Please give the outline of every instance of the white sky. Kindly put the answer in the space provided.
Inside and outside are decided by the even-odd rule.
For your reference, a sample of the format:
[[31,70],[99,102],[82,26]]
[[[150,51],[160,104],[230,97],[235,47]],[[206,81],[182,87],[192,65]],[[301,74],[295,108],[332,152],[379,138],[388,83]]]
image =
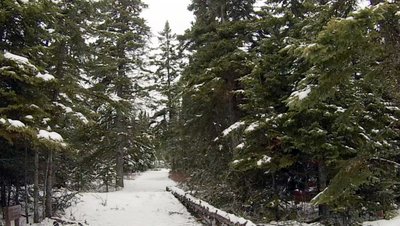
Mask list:
[[[190,27],[191,23],[194,19],[193,14],[187,10],[187,7],[192,0],[143,0],[143,2],[147,4],[148,8],[143,11],[142,16],[146,19],[147,23],[151,28],[154,35],[157,35],[164,27],[166,21],[168,20],[172,29],[173,33],[181,34]],[[369,5],[369,0],[358,0],[360,7],[363,8]],[[264,2],[264,0],[256,0],[259,2]]]
[[143,0],[143,2],[147,4],[148,8],[143,11],[142,16],[146,19],[147,23],[151,28],[153,34],[156,35],[163,29],[166,21],[168,20],[173,33],[181,34],[190,27],[194,17],[192,13],[186,9],[191,0]]
[[358,3],[360,8],[364,8],[370,6],[370,1],[368,0],[358,0]]

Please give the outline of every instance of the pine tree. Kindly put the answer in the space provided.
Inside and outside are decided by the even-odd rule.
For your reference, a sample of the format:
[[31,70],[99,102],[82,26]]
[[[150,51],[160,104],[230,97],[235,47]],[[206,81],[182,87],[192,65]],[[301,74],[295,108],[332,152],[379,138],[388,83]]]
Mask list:
[[130,148],[129,139],[130,135],[126,132],[134,120],[133,110],[134,92],[135,88],[132,78],[136,73],[140,73],[139,69],[142,63],[141,56],[148,32],[148,27],[144,24],[144,20],[139,15],[144,5],[141,1],[110,1],[106,0],[98,2],[98,21],[95,34],[98,38],[92,47],[96,51],[93,57],[93,69],[90,73],[95,84],[92,90],[108,97],[108,103],[100,103],[95,107],[95,111],[103,115],[97,123],[101,123],[102,129],[107,131],[107,139],[110,139],[110,143],[118,145],[111,150],[115,150],[116,186],[123,187],[123,173],[124,157],[126,154],[126,150]]
[[157,111],[155,114],[155,118],[163,118],[156,124],[153,123],[154,131],[157,134],[159,142],[158,146],[159,156],[160,159],[165,160],[166,157],[170,158],[173,165],[174,151],[176,147],[177,140],[178,114],[181,96],[179,91],[177,81],[181,74],[181,69],[183,66],[183,58],[180,52],[176,34],[172,33],[171,29],[167,20],[162,32],[159,33],[158,40],[159,44],[155,51],[154,56],[151,57],[150,65],[155,67],[153,91],[160,95],[160,100],[157,100]]
[[[62,141],[62,137],[58,133],[47,131],[52,129],[47,127],[46,122],[52,110],[49,93],[56,88],[54,76],[43,70],[41,66],[40,61],[37,57],[41,52],[49,36],[49,32],[41,25],[48,24],[50,17],[43,11],[51,9],[51,4],[45,1],[40,1],[33,3],[27,3],[12,1],[5,1],[1,3],[2,5],[2,15],[1,20],[2,28],[1,32],[2,42],[2,64],[5,65],[2,69],[2,78],[3,79],[2,88],[4,97],[2,117],[8,117],[9,127],[5,123],[6,131],[15,124],[18,128],[23,128],[21,135],[26,134],[18,139],[13,141],[4,136],[1,138],[7,138],[3,142],[8,140],[8,149],[13,150],[16,155],[13,159],[18,159],[18,153],[25,148],[24,162],[27,166],[30,157],[33,151],[36,159],[39,151],[44,152],[54,149],[59,150],[59,144],[52,144]],[[39,219],[38,210],[38,180],[36,180],[38,173],[38,164],[35,164],[36,169],[34,171],[35,176],[34,207],[34,220],[36,223]],[[24,182],[20,183],[17,175],[13,175],[15,179],[13,182],[18,191],[21,185],[25,183],[25,191],[27,196],[28,170],[23,171],[24,177]],[[43,81],[52,81],[50,85],[44,84]],[[2,186],[2,194],[5,194],[5,188]],[[16,202],[18,202],[18,194],[15,195]],[[24,210],[28,210],[26,202]],[[17,117],[17,119],[11,119]]]
[[[303,108],[297,115],[307,115],[313,111],[326,119],[330,112],[331,123],[324,122],[323,126],[331,125],[324,137],[331,139],[323,141],[326,151],[315,150],[314,156],[323,155],[322,159],[329,163],[344,162],[337,170],[335,176],[327,186],[327,190],[321,193],[316,202],[329,204],[335,208],[350,212],[358,212],[358,207],[354,208],[355,203],[362,205],[368,205],[368,208],[386,210],[391,209],[391,202],[387,201],[381,206],[374,206],[373,198],[384,200],[394,200],[390,191],[394,190],[393,180],[397,180],[396,176],[390,177],[386,175],[387,180],[379,179],[388,170],[396,172],[396,164],[393,160],[398,157],[391,151],[398,149],[396,124],[398,120],[398,112],[393,93],[387,89],[392,87],[394,71],[381,67],[381,63],[393,58],[393,52],[385,50],[397,42],[379,42],[389,34],[377,27],[393,19],[398,9],[398,5],[387,3],[353,13],[351,17],[340,20],[331,20],[318,37],[316,44],[304,50],[308,59],[314,66],[308,73],[303,85],[311,88],[307,97],[303,100],[293,100],[294,94],[289,100],[289,104],[297,102],[297,105],[291,105],[293,109]],[[370,197],[364,197],[364,201],[360,201],[354,196],[354,192],[368,193],[368,190],[380,191],[378,196]],[[370,166],[360,168],[363,164]],[[322,145],[314,144],[314,148]],[[353,139],[348,139],[350,134]],[[382,77],[382,73],[388,76]]]
[[[253,1],[193,1],[190,8],[196,16],[196,20],[190,31],[185,34],[184,46],[190,51],[188,66],[184,70],[180,82],[184,87],[182,99],[182,107],[180,115],[180,124],[182,128],[180,132],[180,146],[175,155],[176,169],[193,175],[192,180],[199,186],[203,186],[203,180],[207,180],[209,185],[218,190],[226,187],[233,150],[239,143],[239,138],[233,134],[223,137],[222,132],[231,125],[239,121],[244,114],[240,107],[243,102],[242,90],[243,86],[239,79],[251,72],[252,66],[249,62],[246,46],[250,39],[249,20],[253,15]],[[223,204],[230,203],[232,197],[212,195],[214,204]]]

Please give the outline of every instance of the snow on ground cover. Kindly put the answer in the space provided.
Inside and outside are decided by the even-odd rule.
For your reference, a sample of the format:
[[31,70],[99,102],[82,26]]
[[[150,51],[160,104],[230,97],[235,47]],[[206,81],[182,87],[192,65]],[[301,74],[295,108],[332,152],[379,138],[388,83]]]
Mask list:
[[257,226],[323,226],[322,224],[318,223],[313,223],[307,224],[309,223],[303,223],[295,221],[281,221],[277,222],[273,221],[268,224],[261,224]]
[[400,225],[400,211],[398,211],[398,213],[399,215],[393,218],[394,219],[386,220],[381,220],[365,222],[361,225],[364,226],[398,226]]
[[168,170],[161,170],[159,171],[149,171],[141,174],[134,180],[125,180],[125,188],[121,191],[109,193],[83,193],[81,196],[81,202],[74,206],[67,209],[63,218],[81,222],[87,222],[88,225],[103,226],[178,226],[201,225],[191,216],[183,205],[170,193],[165,191],[166,187],[176,185],[173,181],[168,178]]

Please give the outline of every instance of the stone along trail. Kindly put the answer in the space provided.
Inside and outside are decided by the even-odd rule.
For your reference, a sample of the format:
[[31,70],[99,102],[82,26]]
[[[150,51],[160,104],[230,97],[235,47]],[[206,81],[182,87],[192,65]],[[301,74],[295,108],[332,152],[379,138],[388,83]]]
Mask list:
[[184,206],[171,194],[165,191],[166,186],[172,186],[176,184],[169,179],[167,170],[149,171],[140,174],[133,180],[125,180],[125,188],[121,191],[106,193],[82,193],[81,202],[67,209],[64,218],[78,221],[85,222],[89,225],[98,226],[195,226],[202,225],[195,220],[188,212]]

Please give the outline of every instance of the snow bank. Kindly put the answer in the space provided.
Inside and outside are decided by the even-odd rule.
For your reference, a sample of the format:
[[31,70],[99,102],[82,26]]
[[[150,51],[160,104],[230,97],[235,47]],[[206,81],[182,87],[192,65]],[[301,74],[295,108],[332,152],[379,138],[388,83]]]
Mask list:
[[399,226],[400,224],[400,216],[398,216],[394,218],[389,220],[382,220],[367,222],[365,222],[361,225],[364,226]]
[[261,224],[257,226],[323,226],[322,224],[318,223],[313,223],[307,224],[309,223],[303,223],[295,221],[283,221],[275,222],[277,221],[273,221],[268,224]]
[[[254,223],[241,217],[228,213],[213,206],[201,200],[194,197],[182,190],[176,187],[168,187],[167,189],[173,193],[176,197],[182,201],[186,201],[186,204],[190,203],[195,205],[196,206],[197,206],[196,210],[197,210],[196,212],[205,211],[201,213],[208,212],[209,215],[205,217],[211,217],[220,220],[222,224],[223,223],[227,225],[250,226],[257,226]],[[200,211],[197,211],[199,210],[200,207]]]

